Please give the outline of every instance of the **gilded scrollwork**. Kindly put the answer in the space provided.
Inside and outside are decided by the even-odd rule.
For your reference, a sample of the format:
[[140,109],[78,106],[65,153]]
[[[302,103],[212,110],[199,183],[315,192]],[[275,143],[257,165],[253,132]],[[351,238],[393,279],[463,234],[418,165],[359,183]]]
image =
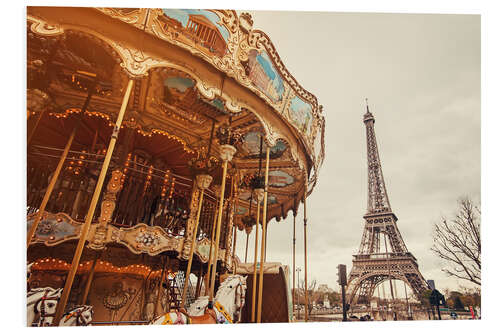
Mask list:
[[31,15],[27,15],[27,20],[33,22],[30,28],[32,32],[42,35],[47,36],[55,36],[63,34],[65,32],[63,27],[61,25],[55,24],[51,24],[41,19]]
[[186,232],[184,236],[183,248],[179,256],[180,258],[187,259],[189,256],[190,247],[192,246],[192,236],[194,231],[194,227],[197,215],[201,191],[198,186],[194,186],[192,191],[190,204],[189,211],[189,216],[186,225]]
[[110,8],[100,7],[96,9],[109,16],[113,18],[118,19],[124,22],[140,27],[144,25],[144,21],[146,16],[149,9],[141,8]]
[[[181,239],[168,235],[166,231],[160,227],[151,227],[141,223],[129,228],[120,228],[117,236],[115,232],[116,242],[127,246],[132,252],[137,254],[144,253],[153,256],[165,251],[175,251],[179,252],[182,244]],[[110,226],[110,227],[114,228],[116,227]]]
[[118,50],[122,57],[123,61],[120,65],[122,66],[131,77],[138,78],[148,75],[148,70],[154,67],[164,66],[168,63],[161,59],[155,57],[142,51],[130,46],[126,46],[118,42],[114,42],[114,47]]

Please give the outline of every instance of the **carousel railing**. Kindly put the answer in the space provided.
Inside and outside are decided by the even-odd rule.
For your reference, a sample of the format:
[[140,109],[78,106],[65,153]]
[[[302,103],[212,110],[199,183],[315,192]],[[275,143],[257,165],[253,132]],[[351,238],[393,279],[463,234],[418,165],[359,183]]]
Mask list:
[[[191,179],[177,175],[167,170],[161,170],[146,162],[140,161],[129,154],[126,164],[122,167],[123,173],[121,188],[116,197],[116,204],[112,219],[111,224],[117,227],[132,227],[140,223],[161,227],[170,235],[174,237],[183,237],[189,213],[190,200],[193,183]],[[95,151],[90,149],[78,151],[73,150],[69,152],[67,159],[47,206],[46,211],[53,213],[66,213],[77,221],[84,221],[92,197],[99,172],[105,156],[105,149]],[[52,147],[33,145],[28,152],[27,175],[27,215],[37,212],[60,155],[61,149]],[[217,211],[217,200],[215,195],[209,188],[205,193],[200,218],[197,239],[211,238],[215,215]],[[225,203],[222,220],[222,230],[228,231],[221,233],[220,248],[225,249],[228,233],[229,209]],[[118,159],[114,157],[105,182],[107,183],[113,169],[118,166]],[[100,215],[100,202],[105,194],[104,190],[97,205],[95,217],[95,223]]]
[[[159,226],[165,229],[171,236],[183,236],[189,212],[189,202],[192,189],[192,180],[173,173],[168,170],[160,170],[143,161],[140,163],[130,155],[123,170],[122,185],[116,199],[116,205],[111,224],[120,227],[131,227],[139,223],[144,223],[151,226]],[[104,158],[105,150],[92,153],[83,150],[69,152],[67,159],[47,206],[46,211],[54,213],[64,212],[74,219],[80,221],[84,219],[93,194],[98,174]],[[27,180],[27,214],[37,212],[60,155],[60,149],[52,147],[38,146],[34,145],[28,153]],[[100,201],[96,209],[95,220],[100,216]],[[105,183],[106,184],[114,168],[110,168]],[[117,166],[117,157],[111,162]],[[101,201],[105,192],[99,197]]]

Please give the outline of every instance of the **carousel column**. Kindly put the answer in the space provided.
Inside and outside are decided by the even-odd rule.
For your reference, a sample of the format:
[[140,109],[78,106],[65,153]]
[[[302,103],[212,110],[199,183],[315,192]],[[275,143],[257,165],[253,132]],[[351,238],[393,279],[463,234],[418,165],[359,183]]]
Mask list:
[[[191,212],[186,228],[187,232],[186,238],[183,240],[186,242],[183,248],[183,253],[185,248],[189,247],[188,259],[188,263],[185,275],[185,279],[180,307],[184,307],[187,294],[187,290],[189,285],[189,279],[191,272],[194,250],[196,243],[196,239],[201,210],[203,202],[204,192],[210,185],[212,178],[210,175],[203,174],[201,175],[197,175],[195,185],[193,188],[193,192],[192,201],[190,206]],[[194,221],[191,220],[192,216],[196,210],[196,215]],[[199,200],[195,197],[195,192],[199,192]]]
[[249,234],[251,233],[251,228],[249,227],[245,227],[246,239],[245,256],[245,263],[247,263],[248,247]]
[[[232,234],[234,222],[234,217],[236,202],[237,192],[237,181],[235,181],[236,174],[233,171],[231,183],[232,186],[231,190],[232,194],[230,201],[229,218],[228,217],[227,233],[225,250],[225,257],[224,261],[229,268],[229,259],[231,256],[231,249],[233,242]],[[233,255],[232,261],[234,261],[234,257]]]
[[[205,295],[209,294],[211,270],[212,265],[212,261],[214,249],[214,244],[213,246],[214,241],[216,225],[217,221],[217,212],[215,209],[216,206],[217,208],[217,204],[214,206],[214,218],[211,230],[210,247],[209,255],[209,259],[207,265],[207,269],[205,285]],[[217,195],[217,191],[215,191],[216,197]],[[219,194],[220,196],[220,191]]]
[[305,305],[305,320],[307,323],[308,319],[309,304],[308,299],[308,283],[307,276],[308,278],[307,267],[307,220],[306,205],[307,187],[308,189],[307,174],[305,178],[304,192],[304,196],[303,200],[304,206],[304,271]]
[[261,321],[263,286],[263,272],[265,261],[266,234],[267,228],[267,209],[268,189],[269,167],[269,161],[270,149],[269,145],[266,145],[266,156],[265,179],[264,200],[263,204],[262,225],[263,230],[262,231],[261,256],[261,259],[259,275],[259,291],[258,304],[257,319],[257,323],[260,323]]
[[292,313],[293,313],[295,306],[296,302],[295,297],[295,273],[294,275],[295,269],[295,263],[296,243],[296,225],[297,207],[295,203],[293,211],[293,265],[292,274],[293,278],[292,297]]
[[67,303],[76,272],[79,264],[85,242],[87,239],[88,234],[102,188],[106,174],[107,173],[118,135],[125,111],[127,107],[132,88],[134,81],[130,78],[126,90],[110,141],[100,173],[85,221],[82,226],[80,238],[74,255],[71,267],[68,274],[60,300],[58,304],[53,323],[57,327],[62,316]]
[[254,259],[253,277],[252,298],[252,303],[251,322],[255,322],[256,297],[257,287],[257,269],[258,247],[259,234],[260,212],[260,204],[264,197],[264,190],[257,188],[255,190],[257,202],[257,217],[255,226],[256,226],[255,240]]
[[228,162],[230,162],[236,152],[236,148],[231,145],[227,144],[223,144],[220,148],[220,156],[223,162],[223,170],[221,188],[220,201],[219,205],[217,225],[215,237],[215,247],[213,261],[213,265],[211,274],[210,285],[209,308],[213,308],[213,303],[215,282],[215,278],[217,267],[218,253],[219,247],[221,226],[222,222],[223,208],[223,203],[226,181]]
[[237,240],[237,226],[235,225],[233,225],[233,230],[234,228],[233,235],[232,254],[232,270],[233,274],[236,274],[236,263],[235,256]]

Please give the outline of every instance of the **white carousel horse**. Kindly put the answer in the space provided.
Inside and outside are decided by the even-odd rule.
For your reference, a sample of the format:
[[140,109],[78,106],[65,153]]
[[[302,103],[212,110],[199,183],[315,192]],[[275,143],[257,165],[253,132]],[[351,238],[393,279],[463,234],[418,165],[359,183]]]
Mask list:
[[188,314],[178,311],[166,313],[152,321],[151,325],[184,324],[189,324],[232,323],[239,322],[241,318],[241,311],[244,305],[246,289],[246,277],[238,275],[231,275],[222,282],[215,297],[213,311],[215,315],[210,314],[208,310],[205,309],[208,304],[208,296],[203,296],[196,300],[189,308]]
[[29,280],[31,276],[31,267],[32,267],[34,263],[31,263],[27,265],[27,279]]
[[191,316],[198,316],[203,315],[207,306],[208,306],[209,298],[208,296],[201,296],[192,303],[191,304],[187,310],[188,314]]
[[91,326],[92,319],[93,313],[93,307],[88,305],[78,305],[71,310],[65,313],[59,322],[59,326]]
[[[49,287],[43,288],[34,288],[27,293],[27,325],[30,326],[36,326],[50,326],[56,311],[57,305],[62,293],[62,288],[56,289]],[[36,318],[38,318],[36,322],[35,322]]]

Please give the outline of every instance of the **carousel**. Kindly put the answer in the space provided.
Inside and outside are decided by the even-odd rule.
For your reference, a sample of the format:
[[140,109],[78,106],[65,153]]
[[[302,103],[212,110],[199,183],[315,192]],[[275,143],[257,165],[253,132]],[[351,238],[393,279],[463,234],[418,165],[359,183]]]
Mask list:
[[[267,223],[284,221],[290,211],[295,218],[301,202],[304,210],[304,232],[307,224],[306,198],[313,191],[324,156],[324,118],[316,97],[302,87],[287,70],[268,36],[254,27],[251,15],[230,10],[206,10],[52,7],[27,7],[27,292],[28,326],[220,323],[291,321],[291,305],[288,266],[266,262]],[[236,253],[236,241],[246,241],[246,253]],[[255,244],[248,245],[248,234],[256,232]],[[247,262],[248,252],[254,253],[254,261]],[[307,252],[304,272],[307,284]]]

